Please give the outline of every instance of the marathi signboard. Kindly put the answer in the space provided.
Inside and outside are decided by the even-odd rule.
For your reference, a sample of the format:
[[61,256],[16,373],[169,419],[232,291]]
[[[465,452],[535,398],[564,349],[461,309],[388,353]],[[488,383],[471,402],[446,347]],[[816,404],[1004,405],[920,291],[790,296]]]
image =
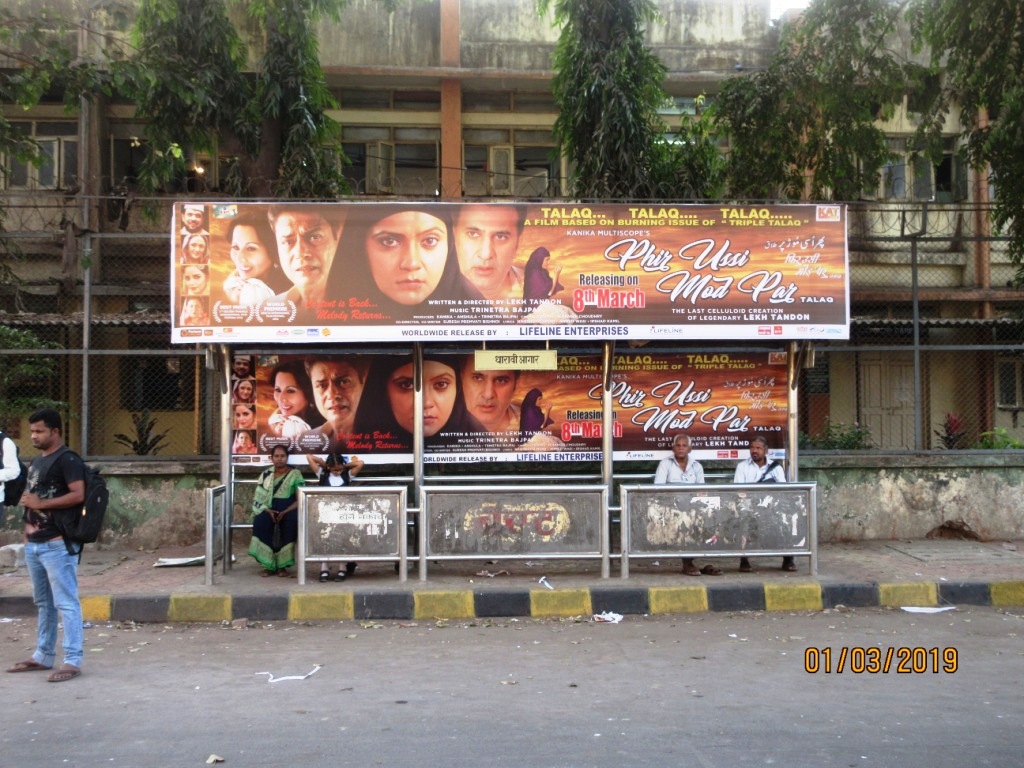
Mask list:
[[[233,461],[237,464],[264,463],[275,445],[284,444],[295,454],[335,452],[357,456],[368,463],[409,463],[413,459],[414,368],[409,355],[279,354],[236,354],[232,368]],[[423,421],[424,457],[426,462],[600,461],[603,429],[601,357],[560,355],[557,370],[478,369],[473,352],[424,356]],[[682,431],[690,434],[696,460],[745,458],[748,439],[756,432],[767,433],[773,449],[781,449],[787,420],[786,353],[766,351],[695,354],[625,354],[614,356],[612,374],[612,434],[615,460],[651,460],[667,456],[673,435]]]
[[526,339],[846,339],[849,333],[849,287],[846,208],[838,205],[700,206],[645,206],[628,204],[577,206],[537,203],[180,203],[175,208],[171,253],[172,340],[179,343],[216,342],[407,341]]

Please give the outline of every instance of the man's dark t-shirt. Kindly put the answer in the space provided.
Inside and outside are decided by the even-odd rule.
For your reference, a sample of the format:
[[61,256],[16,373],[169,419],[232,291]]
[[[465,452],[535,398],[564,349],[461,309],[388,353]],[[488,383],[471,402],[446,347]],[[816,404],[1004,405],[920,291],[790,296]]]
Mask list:
[[[83,460],[72,450],[62,447],[53,453],[45,456],[38,456],[32,461],[27,478],[27,492],[36,493],[42,499],[57,498],[70,492],[69,483],[86,480]],[[42,512],[26,509],[24,516],[25,521],[38,527],[36,531],[28,535],[28,541],[39,542],[47,541],[60,536],[61,532],[54,523],[53,515],[60,513],[62,509],[49,509]]]

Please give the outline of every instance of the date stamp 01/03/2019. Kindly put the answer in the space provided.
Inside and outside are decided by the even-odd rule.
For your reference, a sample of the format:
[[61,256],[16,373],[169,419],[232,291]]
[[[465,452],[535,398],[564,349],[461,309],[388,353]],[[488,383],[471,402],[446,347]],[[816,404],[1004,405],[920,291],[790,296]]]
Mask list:
[[806,673],[842,673],[847,672],[858,674],[894,673],[898,674],[955,673],[958,669],[958,650],[954,647],[891,647],[842,646],[836,647],[808,647],[804,653],[804,668]]

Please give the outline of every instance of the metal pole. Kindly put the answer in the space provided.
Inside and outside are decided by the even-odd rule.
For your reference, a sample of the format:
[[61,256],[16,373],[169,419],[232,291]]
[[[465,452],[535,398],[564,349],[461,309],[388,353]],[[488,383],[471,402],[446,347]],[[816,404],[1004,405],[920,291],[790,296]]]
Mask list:
[[920,320],[918,277],[918,238],[927,232],[928,203],[922,203],[920,228],[913,232],[906,232],[906,211],[903,212],[901,223],[901,236],[910,239],[911,250],[912,304],[914,388],[913,396],[914,430],[914,449],[920,451],[923,447],[923,432],[921,398],[922,392],[921,367]]
[[[604,523],[602,537],[602,553],[601,578],[608,578],[610,569],[609,561],[611,516],[609,508],[612,496],[613,476],[613,398],[612,375],[615,341],[604,341],[602,368],[603,375],[602,398],[603,427],[602,436],[602,481],[605,487],[604,502]],[[622,514],[620,510],[620,531],[622,527]]]
[[612,372],[614,356],[615,341],[604,341],[602,367],[603,375],[602,398],[603,427],[602,436],[602,481],[610,490],[613,480],[613,428],[614,422],[612,392]]
[[789,482],[796,482],[799,475],[798,464],[799,421],[798,404],[798,383],[802,356],[799,352],[799,342],[792,341],[788,343],[787,352],[787,461],[788,469],[787,478]]
[[222,343],[219,347],[221,357],[220,394],[221,414],[219,434],[220,440],[220,479],[222,484],[226,486],[224,546],[224,570],[231,567],[233,533],[231,528],[234,514],[234,470],[231,460],[231,440],[230,417],[225,415],[231,414],[230,400],[231,396],[230,380],[231,362],[231,351],[228,345]]
[[[84,267],[83,282],[82,386],[80,452],[87,457],[90,453],[89,438],[89,427],[90,397],[89,384],[92,312],[91,295],[92,271],[92,247],[90,234],[84,234],[81,262]],[[79,101],[78,133],[80,151],[76,170],[80,183],[81,192],[80,207],[83,229],[90,230],[89,193],[91,177],[91,105],[88,97],[83,95]],[[92,58],[88,56],[89,34],[89,19],[81,19],[78,37],[78,61]],[[69,238],[68,228],[65,228],[64,236]],[[72,265],[64,265],[70,269]]]
[[82,387],[80,452],[86,457],[90,454],[88,437],[89,433],[90,373],[91,325],[92,321],[91,286],[92,271],[90,266],[92,251],[90,234],[85,234],[84,239],[84,263],[83,310],[82,357]]

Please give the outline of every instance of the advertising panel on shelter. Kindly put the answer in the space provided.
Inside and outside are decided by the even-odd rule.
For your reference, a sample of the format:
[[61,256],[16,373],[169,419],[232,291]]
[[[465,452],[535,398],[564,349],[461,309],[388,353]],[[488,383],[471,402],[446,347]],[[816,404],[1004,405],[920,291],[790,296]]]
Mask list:
[[846,339],[849,333],[849,288],[846,208],[839,205],[710,206],[574,205],[534,203],[180,203],[175,206],[171,250],[172,342],[302,343],[313,340],[376,341],[676,339],[745,340]]
[[[413,460],[414,406],[414,362],[410,355],[282,354],[235,354],[232,369],[232,404],[233,454],[235,464],[264,463],[275,444],[285,444],[295,455],[336,452],[372,463],[407,463]],[[601,357],[560,355],[557,370],[477,369],[474,353],[425,354],[423,366],[423,433],[425,462],[600,461],[603,424]],[[693,354],[623,354],[615,356],[612,375],[613,447],[615,460],[653,460],[667,456],[675,433],[689,433],[696,459],[743,459],[750,436],[759,431],[769,435],[772,449],[782,449],[787,416],[785,351]]]

